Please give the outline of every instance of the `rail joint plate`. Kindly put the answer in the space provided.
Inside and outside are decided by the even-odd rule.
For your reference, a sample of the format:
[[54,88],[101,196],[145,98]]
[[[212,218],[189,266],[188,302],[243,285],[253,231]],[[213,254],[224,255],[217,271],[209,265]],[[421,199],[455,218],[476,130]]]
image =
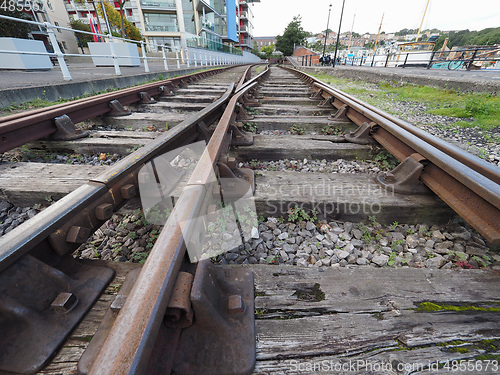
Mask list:
[[2,334],[0,338],[0,372],[9,372],[27,374],[33,373],[41,369],[55,353],[74,327],[79,323],[114,275],[114,271],[108,268],[80,264],[69,256],[63,259],[56,268],[45,263],[30,255],[26,255],[0,273],[0,330]]
[[213,265],[210,260],[204,260],[198,265],[191,293],[191,300],[195,317],[193,325],[182,331],[174,362],[173,373],[180,374],[250,374],[255,364],[256,347],[255,338],[254,303],[254,286],[253,273],[245,268],[222,267]]

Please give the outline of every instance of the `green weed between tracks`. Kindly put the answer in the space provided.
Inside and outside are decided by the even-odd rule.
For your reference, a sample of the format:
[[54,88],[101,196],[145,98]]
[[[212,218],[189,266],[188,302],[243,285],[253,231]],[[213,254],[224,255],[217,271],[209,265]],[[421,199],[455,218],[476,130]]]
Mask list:
[[[392,81],[384,81],[374,84],[362,81],[345,79],[322,74],[312,74],[317,78],[347,93],[351,94],[368,103],[377,106],[389,101],[424,103],[426,108],[425,113],[451,117],[459,119],[453,126],[470,127],[477,127],[484,130],[500,130],[500,96],[484,93],[463,93],[443,88],[437,88]],[[398,115],[397,111],[386,108],[388,112]],[[496,136],[493,142],[500,143],[500,137]]]

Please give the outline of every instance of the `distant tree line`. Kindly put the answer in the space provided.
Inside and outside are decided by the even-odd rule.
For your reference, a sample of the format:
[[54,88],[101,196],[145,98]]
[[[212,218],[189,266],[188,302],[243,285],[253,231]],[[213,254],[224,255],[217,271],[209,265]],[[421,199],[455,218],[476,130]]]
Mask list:
[[397,36],[402,36],[416,34],[418,33],[418,29],[409,29],[405,28],[399,31],[394,33],[396,37]]
[[461,30],[459,31],[451,31],[447,33],[443,33],[436,42],[435,50],[441,49],[446,38],[450,38],[447,44],[448,49],[457,46],[487,45],[500,44],[500,27],[497,28],[488,28],[478,31]]

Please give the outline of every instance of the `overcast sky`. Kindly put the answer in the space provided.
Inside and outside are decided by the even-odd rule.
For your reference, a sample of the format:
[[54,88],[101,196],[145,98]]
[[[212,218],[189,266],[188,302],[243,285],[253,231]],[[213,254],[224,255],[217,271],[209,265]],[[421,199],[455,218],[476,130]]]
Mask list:
[[[302,25],[305,30],[316,33],[326,29],[328,14],[328,6],[332,3],[332,8],[329,26],[330,29],[337,31],[342,7],[342,0],[262,0],[251,8],[254,14],[254,36],[274,36],[283,34],[285,27],[292,21],[294,16],[300,15],[302,19]],[[385,13],[381,30],[389,33],[398,31],[404,28],[418,28],[428,0],[345,0],[345,6],[341,32],[350,31],[353,23],[354,13],[354,31],[360,33],[377,33],[383,12]],[[500,27],[500,0],[431,0],[422,28],[437,28],[441,30],[459,30],[463,29],[480,30],[489,27]]]

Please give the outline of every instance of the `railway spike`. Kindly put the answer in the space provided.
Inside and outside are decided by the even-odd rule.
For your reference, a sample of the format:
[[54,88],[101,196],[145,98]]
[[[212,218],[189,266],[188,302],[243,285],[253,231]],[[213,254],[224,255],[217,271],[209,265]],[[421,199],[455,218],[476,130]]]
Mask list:
[[131,115],[131,111],[125,109],[121,103],[116,99],[114,99],[108,103],[109,108],[110,106],[110,111],[105,115],[114,117],[117,116],[126,116]]
[[347,105],[343,105],[339,108],[338,108],[337,112],[328,118],[328,120],[346,121],[350,121],[348,117],[347,116],[347,112],[349,108]]
[[361,124],[358,129],[351,133],[345,135],[345,139],[349,142],[357,144],[364,145],[370,144],[375,142],[371,136],[372,127],[377,125],[373,122],[369,123],[365,123]]
[[141,103],[144,104],[152,104],[156,103],[156,100],[155,100],[151,97],[149,93],[144,91],[139,93],[139,97],[141,98]]
[[423,163],[427,159],[416,153],[414,153],[401,162],[392,172],[385,172],[377,176],[377,182],[387,189],[396,193],[412,195],[415,194],[429,194],[430,190],[419,179],[424,167]]
[[89,131],[81,131],[75,128],[75,126],[71,119],[68,115],[63,115],[55,118],[54,121],[55,125],[57,129],[56,133],[53,134],[49,137],[53,140],[62,140],[66,141],[73,140],[89,136]]

